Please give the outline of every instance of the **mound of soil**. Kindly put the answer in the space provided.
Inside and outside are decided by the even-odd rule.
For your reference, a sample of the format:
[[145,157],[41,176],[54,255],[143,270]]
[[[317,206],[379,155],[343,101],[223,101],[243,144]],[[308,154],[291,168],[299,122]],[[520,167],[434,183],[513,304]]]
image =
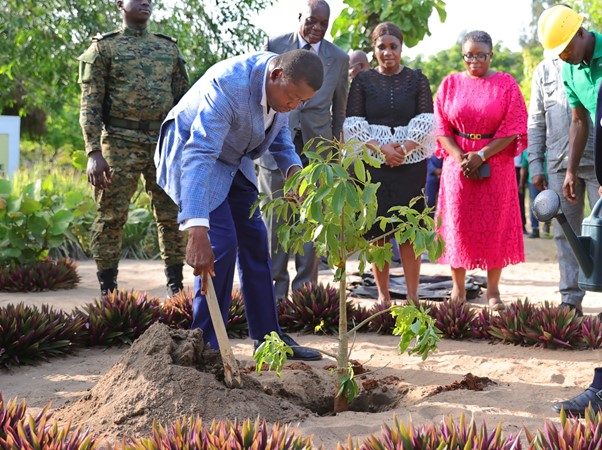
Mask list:
[[468,372],[461,381],[455,381],[449,385],[443,386],[437,386],[432,393],[432,395],[437,394],[443,392],[456,390],[463,389],[475,391],[482,391],[489,385],[495,385],[496,383],[487,377],[479,377],[474,375]]
[[[219,353],[204,347],[201,330],[177,330],[156,322],[122,355],[119,360],[83,398],[56,411],[55,416],[61,421],[91,429],[102,441],[110,443],[149,434],[154,421],[166,425],[181,417],[200,416],[206,422],[216,419],[243,419],[260,417],[268,422],[295,423],[311,415],[332,415],[335,386],[335,375],[327,366],[315,367],[298,361],[285,365],[281,378],[270,372],[255,373],[254,366],[241,367],[242,389],[229,389],[223,384],[223,365]],[[360,395],[349,405],[352,411],[380,412],[394,408],[408,391],[397,377],[374,379],[371,374],[362,374],[359,381],[363,386]]]
[[[269,385],[263,386],[254,374],[242,374],[243,389],[228,389],[223,383],[223,366],[218,352],[204,348],[201,330],[176,330],[157,323],[150,327],[123,355],[120,359],[83,398],[58,410],[55,416],[61,420],[92,429],[103,440],[110,442],[124,438],[131,438],[149,433],[154,419],[165,425],[182,416],[199,416],[208,422],[214,419],[243,419],[260,417],[270,422],[297,422],[313,413],[307,408],[292,403],[285,398],[305,397],[300,389],[317,388],[317,380],[302,380],[293,384],[298,388],[294,395]],[[269,379],[276,378],[271,374],[266,374]],[[307,375],[313,372],[302,371]]]

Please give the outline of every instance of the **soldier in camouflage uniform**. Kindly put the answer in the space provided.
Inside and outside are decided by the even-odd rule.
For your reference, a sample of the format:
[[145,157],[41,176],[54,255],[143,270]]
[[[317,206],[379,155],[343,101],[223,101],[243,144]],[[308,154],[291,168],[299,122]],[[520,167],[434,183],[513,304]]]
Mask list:
[[94,37],[91,45],[80,57],[79,81],[82,90],[80,117],[88,159],[87,173],[89,182],[94,186],[97,214],[92,231],[92,253],[97,265],[99,282],[103,295],[117,288],[117,271],[121,248],[123,229],[126,222],[131,198],[136,190],[139,177],[143,176],[146,190],[150,197],[158,230],[161,256],[166,266],[167,285],[172,294],[182,290],[182,271],[185,254],[185,241],[177,223],[177,206],[156,183],[156,174],[153,158],[160,126],[165,116],[188,89],[188,79],[183,60],[177,47],[175,39],[146,30],[152,9],[151,0],[118,0],[117,5],[123,13],[123,27],[119,30]]

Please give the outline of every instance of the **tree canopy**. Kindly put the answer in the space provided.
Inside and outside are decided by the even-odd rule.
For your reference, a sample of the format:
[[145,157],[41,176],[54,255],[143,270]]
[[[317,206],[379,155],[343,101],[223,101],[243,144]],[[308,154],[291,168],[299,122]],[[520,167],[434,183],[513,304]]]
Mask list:
[[332,32],[335,43],[345,50],[360,49],[367,51],[371,50],[370,34],[378,23],[389,21],[394,23],[400,27],[404,35],[404,43],[411,48],[423,39],[425,35],[430,35],[428,20],[435,10],[442,22],[446,20],[445,4],[444,0],[345,0],[346,7],[334,22]]
[[[0,4],[0,71],[0,112],[22,115],[25,134],[44,135],[48,130],[51,141],[54,133],[59,134],[58,141],[81,140],[76,117],[79,88],[77,84],[77,57],[89,44],[94,35],[114,30],[120,26],[121,18],[114,1],[48,0],[42,2],[34,0],[3,0]],[[214,4],[201,0],[177,2],[166,0],[155,0],[151,29],[176,37],[189,69],[191,80],[197,79],[206,69],[219,60],[260,46],[264,39],[264,34],[250,23],[251,15],[271,4],[272,0],[219,1]]]

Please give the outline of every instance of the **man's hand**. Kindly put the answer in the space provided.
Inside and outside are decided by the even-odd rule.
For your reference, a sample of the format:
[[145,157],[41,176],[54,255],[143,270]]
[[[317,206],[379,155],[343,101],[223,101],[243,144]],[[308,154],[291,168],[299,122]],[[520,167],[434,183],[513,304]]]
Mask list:
[[546,189],[547,189],[547,184],[544,175],[534,175],[532,178],[532,183],[538,191],[542,191]]
[[577,199],[575,191],[576,189],[576,175],[571,171],[567,170],[567,171],[563,185],[563,194],[566,200],[571,203],[576,203]]
[[214,267],[214,255],[208,235],[208,228],[201,226],[188,228],[188,238],[186,254],[186,263],[194,269],[194,276],[201,276],[201,294],[206,295],[208,276],[215,276]]
[[598,189],[598,193],[601,198],[602,196],[602,187],[601,185]]
[[405,154],[399,143],[389,143],[381,146],[380,149],[384,156],[386,164],[392,167],[400,166],[405,160]]
[[96,151],[88,154],[87,170],[86,170],[88,181],[96,188],[102,190],[106,189],[111,184],[111,169],[100,151]]

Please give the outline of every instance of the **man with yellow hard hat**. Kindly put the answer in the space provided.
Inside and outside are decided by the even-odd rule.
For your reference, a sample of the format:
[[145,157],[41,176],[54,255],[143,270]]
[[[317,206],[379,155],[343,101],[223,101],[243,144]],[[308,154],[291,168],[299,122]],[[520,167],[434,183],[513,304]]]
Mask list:
[[575,192],[577,179],[577,170],[588,138],[588,112],[593,123],[595,117],[598,91],[602,80],[602,34],[584,29],[582,25],[584,18],[574,10],[564,5],[557,5],[545,10],[541,15],[538,22],[538,36],[547,56],[557,56],[565,62],[562,68],[562,76],[569,104],[572,109],[572,117],[569,134],[569,157],[563,191],[565,198],[573,204],[578,199]]
[[[567,169],[563,187],[564,197],[571,203],[576,202],[578,185],[577,171],[588,139],[589,117],[595,125],[598,94],[602,80],[602,34],[584,29],[582,25],[584,18],[574,10],[564,5],[557,5],[543,11],[538,21],[538,38],[544,48],[546,56],[558,57],[564,61],[562,68],[562,77],[568,101],[572,109],[571,122],[569,132],[569,153]],[[581,393],[570,399],[554,404],[553,408],[558,412],[564,410],[568,415],[583,416],[588,405],[596,412],[602,411],[602,367],[596,367],[591,385]]]

